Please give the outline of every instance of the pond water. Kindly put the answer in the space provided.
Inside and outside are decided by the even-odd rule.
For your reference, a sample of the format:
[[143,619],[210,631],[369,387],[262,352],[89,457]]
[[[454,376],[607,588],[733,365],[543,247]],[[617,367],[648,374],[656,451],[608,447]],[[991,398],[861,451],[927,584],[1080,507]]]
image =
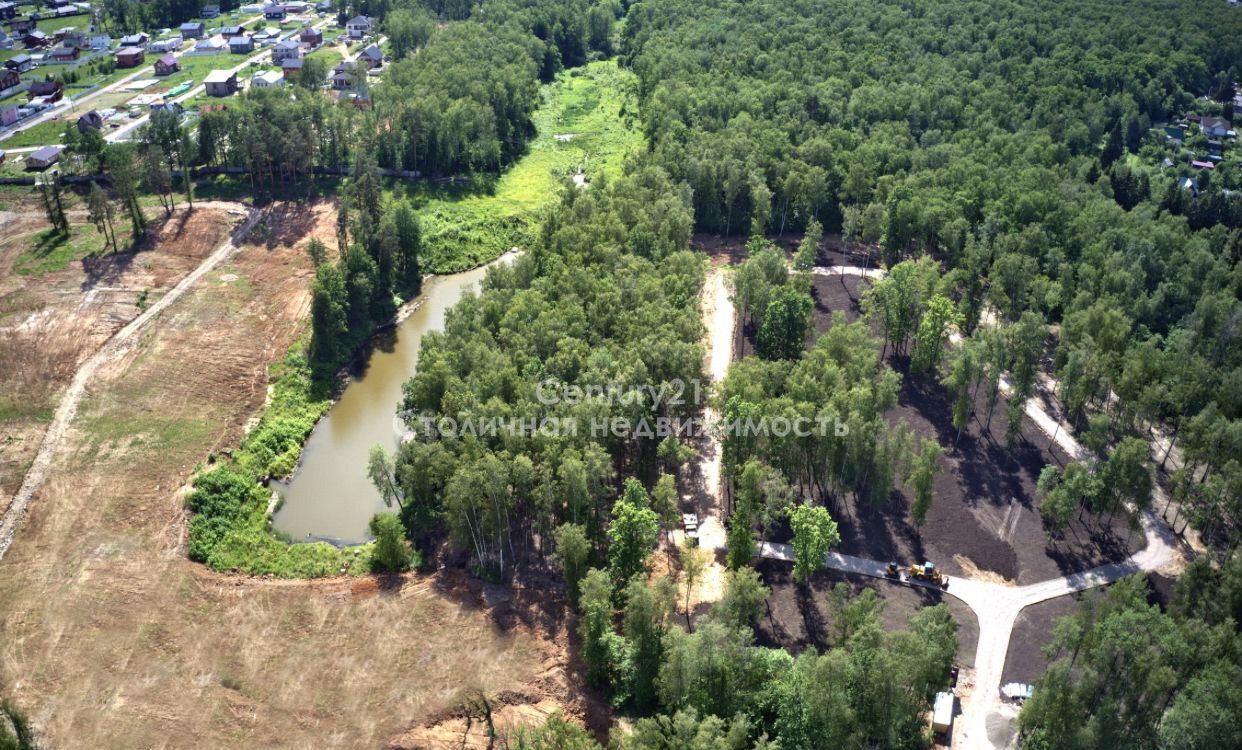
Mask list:
[[[366,474],[369,449],[377,443],[393,451],[401,438],[395,414],[402,396],[402,384],[414,373],[424,332],[442,330],[446,312],[468,290],[477,290],[487,266],[463,273],[429,278],[424,282],[420,306],[394,329],[378,334],[365,370],[345,387],[343,394],[313,430],[303,450],[301,463],[292,478],[273,487],[284,494],[284,503],[272,518],[275,529],[289,534],[296,541],[325,541],[339,545],[369,541],[368,523],[375,513],[388,510]],[[507,255],[495,262],[507,262],[513,256]]]

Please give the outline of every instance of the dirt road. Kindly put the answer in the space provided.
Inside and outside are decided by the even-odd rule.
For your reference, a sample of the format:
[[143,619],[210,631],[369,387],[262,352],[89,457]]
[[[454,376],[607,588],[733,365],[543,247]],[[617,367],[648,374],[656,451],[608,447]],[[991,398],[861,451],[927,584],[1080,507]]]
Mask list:
[[[63,396],[47,429],[40,448],[18,491],[0,521],[0,561],[12,544],[18,527],[32,499],[45,480],[49,468],[76,414],[87,385],[101,366],[124,355],[138,333],[153,319],[174,303],[194,284],[237,250],[239,241],[251,230],[261,214],[250,209],[248,216],[234,232],[232,236],[166,294],[118,332],[79,368]],[[242,211],[249,210],[240,204],[220,204],[228,209]]]
[[[699,470],[710,507],[699,521],[699,546],[712,552],[713,556],[699,587],[699,602],[717,602],[723,594],[725,568],[718,558],[728,545],[723,516],[723,501],[721,481],[722,455],[718,436],[713,436],[701,451]],[[733,355],[733,336],[735,328],[735,315],[724,270],[713,265],[707,276],[701,298],[702,315],[706,328],[705,349],[706,373],[711,383],[720,383],[727,374]],[[713,425],[719,422],[719,413],[709,405],[704,405],[704,417],[706,424]]]

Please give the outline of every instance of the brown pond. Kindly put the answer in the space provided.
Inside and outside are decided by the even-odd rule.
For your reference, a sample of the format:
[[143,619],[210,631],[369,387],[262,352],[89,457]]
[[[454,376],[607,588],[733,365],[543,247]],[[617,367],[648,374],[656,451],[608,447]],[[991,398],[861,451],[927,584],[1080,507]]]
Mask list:
[[[390,451],[395,449],[405,428],[396,415],[402,395],[402,384],[414,374],[424,333],[443,329],[446,311],[468,290],[477,290],[487,266],[462,273],[426,279],[418,307],[393,330],[379,334],[363,371],[346,386],[340,398],[315,428],[304,447],[299,466],[290,480],[273,486],[284,495],[284,502],[272,518],[275,529],[290,535],[294,541],[326,541],[337,545],[369,541],[368,525],[372,516],[387,509],[366,473],[369,448],[378,443]],[[506,262],[510,255],[496,262]]]

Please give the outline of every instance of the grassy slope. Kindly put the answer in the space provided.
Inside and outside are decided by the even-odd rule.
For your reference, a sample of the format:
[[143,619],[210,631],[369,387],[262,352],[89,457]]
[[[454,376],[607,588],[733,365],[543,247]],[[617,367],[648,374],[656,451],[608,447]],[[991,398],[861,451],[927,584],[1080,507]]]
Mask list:
[[[499,178],[490,194],[481,194],[477,185],[472,192],[439,186],[415,185],[408,188],[418,207],[424,235],[424,269],[438,273],[461,271],[490,261],[512,247],[527,244],[541,210],[553,202],[561,185],[581,167],[589,180],[598,175],[618,173],[625,154],[642,146],[641,132],[627,124],[621,115],[633,89],[633,74],[618,68],[614,61],[601,61],[564,73],[543,90],[544,103],[534,115],[538,132],[525,155]],[[553,136],[574,134],[567,142]]]

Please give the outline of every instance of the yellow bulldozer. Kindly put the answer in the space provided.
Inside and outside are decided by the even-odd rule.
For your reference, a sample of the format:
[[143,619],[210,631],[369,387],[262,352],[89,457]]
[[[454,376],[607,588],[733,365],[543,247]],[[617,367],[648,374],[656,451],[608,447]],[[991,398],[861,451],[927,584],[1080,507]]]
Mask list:
[[910,576],[915,579],[927,581],[942,588],[948,586],[948,579],[931,561],[925,561],[922,565],[916,564],[911,565],[909,569]]

